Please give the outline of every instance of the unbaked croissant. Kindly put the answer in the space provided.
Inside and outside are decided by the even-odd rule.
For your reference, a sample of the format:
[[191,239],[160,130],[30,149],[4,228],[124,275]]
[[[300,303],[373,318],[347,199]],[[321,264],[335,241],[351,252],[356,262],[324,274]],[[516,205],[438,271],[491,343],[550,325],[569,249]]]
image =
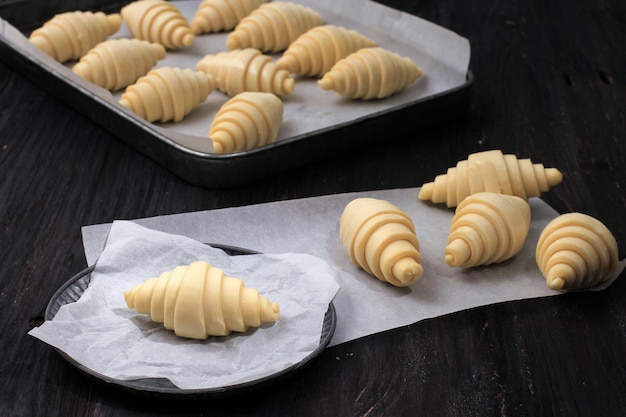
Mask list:
[[332,90],[345,97],[363,100],[380,99],[388,97],[403,90],[422,76],[422,70],[410,58],[401,56],[381,47],[363,48],[338,61],[318,82],[319,86],[325,90]]
[[226,45],[228,49],[254,48],[266,52],[275,53],[285,49],[302,34],[314,27],[323,24],[323,19],[317,12],[310,8],[291,2],[274,1],[263,4],[247,16],[243,18],[226,39]]
[[480,192],[467,197],[458,206],[452,221],[447,246],[445,250],[445,261],[449,266],[466,268],[502,262],[511,258],[521,250],[527,238],[531,217],[530,207],[526,200],[519,197],[489,192]]
[[314,27],[296,39],[276,62],[278,66],[287,70],[293,74],[312,77],[320,76],[329,71],[336,62],[361,48],[372,47],[376,46],[376,42],[353,30],[330,24]]
[[121,89],[135,82],[139,77],[144,75],[160,60],[165,58],[166,50],[162,45],[137,39],[120,38],[107,40],[98,44],[85,55],[72,68],[73,72],[85,79],[101,87],[114,91]]
[[178,49],[189,46],[193,43],[195,36],[192,32],[188,22],[179,9],[172,3],[162,0],[137,0],[123,7],[120,12],[124,21],[135,38],[145,40],[152,42],[159,43],[169,49]]
[[352,262],[380,280],[399,287],[409,286],[421,278],[423,272],[419,243],[412,220],[404,211],[385,200],[370,198],[357,198],[346,205],[340,219],[340,239]]
[[242,279],[226,276],[222,270],[204,261],[197,261],[187,265],[178,266],[172,271],[164,272],[158,277],[153,277],[125,292],[124,296],[127,306],[143,314],[149,314],[152,321],[164,324],[165,329],[174,331],[177,336],[188,338],[203,340],[211,336],[226,336],[232,331],[245,332],[250,327],[258,327],[267,322],[275,322],[278,318],[280,309],[277,303],[272,303],[255,289],[246,287]]
[[119,14],[111,14],[107,15],[102,12],[75,11],[57,14],[41,27],[33,31],[29,38],[30,42],[45,53],[61,63],[78,59],[97,44],[105,40],[120,29],[122,19]]
[[231,97],[244,91],[267,92],[280,96],[291,94],[294,90],[294,80],[287,71],[278,67],[268,55],[262,54],[258,49],[247,48],[206,55],[196,64],[196,69],[212,75],[216,80],[218,88]]
[[282,101],[275,94],[259,92],[243,92],[230,99],[220,108],[213,121],[208,135],[212,140],[215,153],[222,153],[233,152],[250,149],[274,142],[282,124],[284,107]]
[[183,69],[176,67],[161,67],[150,71],[147,75],[139,78],[137,82],[127,87],[120,99],[119,103],[130,109],[139,116],[150,122],[158,121],[163,122],[171,121],[176,122],[180,121],[205,100],[215,88],[215,82],[211,76],[202,72],[195,72],[190,69]]
[[269,0],[202,0],[190,23],[192,30],[196,35],[204,33],[212,33],[231,30],[246,16],[262,4]]
[[477,192],[488,191],[517,196],[525,199],[536,197],[562,181],[562,174],[557,168],[545,168],[542,164],[532,163],[530,159],[519,159],[513,154],[504,154],[499,150],[491,150],[476,153],[469,155],[468,159],[458,162],[456,166],[448,169],[446,174],[437,175],[433,182],[426,183],[422,186],[417,198],[421,200],[429,200],[435,203],[445,203],[449,207],[455,207],[467,196]]
[[580,213],[568,213],[559,216],[550,222],[543,230],[539,238],[536,249],[536,262],[545,278],[547,287],[554,290],[567,290],[589,288],[608,280],[616,269],[618,261],[618,251],[616,239],[607,227],[597,219],[588,215]]

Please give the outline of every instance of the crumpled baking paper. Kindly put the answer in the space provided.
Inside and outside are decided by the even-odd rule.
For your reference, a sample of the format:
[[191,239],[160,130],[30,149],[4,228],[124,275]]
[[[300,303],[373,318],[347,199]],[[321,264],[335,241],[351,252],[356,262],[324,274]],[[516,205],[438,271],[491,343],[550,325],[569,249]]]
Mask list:
[[[339,289],[336,279],[336,270],[317,257],[305,254],[260,254],[233,256],[187,237],[151,230],[128,221],[115,221],[108,234],[106,245],[95,266],[90,284],[78,301],[61,307],[53,319],[32,330],[30,334],[59,349],[90,370],[113,379],[166,378],[182,389],[208,389],[234,386],[276,374],[304,360],[319,346],[324,318],[331,301]],[[225,271],[227,275],[242,278],[246,286],[258,289],[262,295],[279,304],[281,311],[278,321],[244,333],[233,332],[230,336],[209,338],[205,342],[178,337],[158,323],[152,322],[147,315],[137,313],[126,306],[122,292],[154,275],[197,260],[206,260]]]

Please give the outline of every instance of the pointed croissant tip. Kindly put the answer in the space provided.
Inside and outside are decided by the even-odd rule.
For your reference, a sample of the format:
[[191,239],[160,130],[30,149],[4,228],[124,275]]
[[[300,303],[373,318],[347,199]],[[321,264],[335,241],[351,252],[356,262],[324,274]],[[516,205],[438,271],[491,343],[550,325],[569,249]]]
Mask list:
[[560,277],[555,277],[546,281],[546,283],[549,289],[554,290],[562,290],[566,282],[564,278]]
[[449,243],[445,249],[445,260],[446,264],[452,267],[460,267],[470,258],[471,254],[471,249],[465,240],[459,239],[454,239]]
[[335,84],[332,78],[328,77],[323,77],[323,78],[317,81],[318,85],[323,89],[327,91],[332,90],[334,89],[335,85]]
[[412,258],[408,257],[400,260],[393,266],[392,272],[394,276],[399,282],[394,282],[390,281],[393,285],[398,286],[407,286],[411,285],[419,280],[423,275],[423,267],[417,262]]
[[561,183],[563,178],[562,174],[558,169],[554,168],[547,168],[545,171],[549,186],[553,186],[557,185]]
[[430,182],[428,183],[423,184],[418,194],[418,199],[425,201],[431,199],[433,194],[434,186],[434,182]]

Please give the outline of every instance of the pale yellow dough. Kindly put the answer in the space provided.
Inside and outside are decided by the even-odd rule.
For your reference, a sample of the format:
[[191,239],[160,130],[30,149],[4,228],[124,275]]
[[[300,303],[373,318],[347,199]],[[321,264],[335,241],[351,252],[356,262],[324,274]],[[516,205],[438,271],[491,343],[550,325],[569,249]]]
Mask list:
[[183,69],[176,67],[161,67],[150,71],[147,75],[139,78],[136,83],[128,86],[120,99],[120,104],[130,109],[139,116],[150,122],[166,122],[171,121],[176,122],[180,121],[206,99],[216,86],[212,76],[201,72],[196,72],[190,69]]
[[231,97],[245,91],[273,93],[278,96],[283,96],[294,93],[294,80],[287,71],[278,67],[273,61],[271,56],[263,54],[258,49],[246,48],[230,51],[226,51],[204,56],[196,65],[196,70],[204,72],[213,76],[217,83],[217,87]]
[[262,4],[269,0],[202,0],[199,5],[190,24],[192,30],[196,35],[206,33],[212,33],[231,30],[245,17]]
[[258,290],[244,286],[243,279],[226,276],[223,271],[204,261],[199,261],[186,265],[179,266],[172,271],[163,273],[158,277],[153,277],[123,293],[127,306],[134,309],[139,313],[150,315],[153,321],[163,323],[165,328],[174,331],[177,336],[194,339],[204,340],[211,336],[225,336],[233,331],[244,332],[250,327],[259,327],[261,324],[278,320],[280,309],[278,304],[270,302],[266,297],[260,295]]
[[418,195],[418,199],[440,203],[445,203],[449,207],[456,207],[463,199],[472,194],[485,191],[517,196],[525,199],[536,197],[562,181],[562,174],[557,168],[545,168],[542,164],[534,163],[529,159],[518,159],[514,154],[504,154],[499,150],[491,150],[470,154],[467,160],[459,161],[456,166],[448,169],[446,173],[436,176],[433,182],[423,184]]
[[330,70],[338,61],[363,48],[376,47],[376,42],[353,30],[330,24],[314,27],[296,39],[276,62],[277,65],[293,74],[312,77],[321,76]]
[[423,270],[421,263],[421,255],[413,221],[404,211],[385,200],[370,198],[358,198],[347,204],[340,218],[340,239],[352,262],[380,280],[399,287],[409,286],[422,278]]
[[458,206],[452,221],[447,246],[445,250],[445,261],[449,266],[467,268],[503,262],[515,256],[523,247],[527,237],[530,225],[531,213],[530,207],[526,200],[519,197],[489,192],[480,192],[467,197]]
[[382,47],[361,48],[335,63],[327,73],[318,81],[318,85],[325,90],[334,91],[340,95],[348,98],[364,100],[381,99],[388,97],[405,89],[423,75],[422,69],[413,62],[410,58],[401,56]]
[[137,0],[123,7],[120,12],[123,19],[132,34],[135,38],[151,42],[160,43],[168,49],[178,49],[189,46],[193,43],[195,36],[192,31],[187,20],[177,7],[171,3],[163,0]]
[[231,50],[249,48],[259,49],[263,52],[275,53],[285,49],[302,34],[314,27],[323,24],[323,20],[320,14],[310,8],[291,2],[274,1],[263,4],[241,20],[232,32],[227,36],[226,43],[227,48]]
[[282,125],[284,108],[282,101],[275,95],[271,93],[255,92],[243,92],[232,98],[222,106],[216,115],[211,125],[208,135],[212,141],[215,153],[226,153],[247,150],[274,142]]
[[30,42],[45,53],[61,63],[79,59],[92,48],[119,30],[122,20],[119,14],[113,14],[107,15],[102,12],[75,11],[57,14],[41,27],[33,31],[29,38]]
[[536,261],[539,268],[546,280],[546,285],[552,290],[567,290],[580,289],[592,287],[609,279],[617,268],[618,260],[618,251],[616,239],[607,227],[597,219],[588,215],[580,213],[568,213],[559,216],[552,221],[543,229],[536,247]]
[[101,87],[114,91],[121,89],[135,82],[139,77],[144,75],[160,60],[165,58],[166,50],[162,45],[141,40],[122,38],[107,40],[98,44],[82,57],[79,62],[72,67],[73,72],[85,79]]

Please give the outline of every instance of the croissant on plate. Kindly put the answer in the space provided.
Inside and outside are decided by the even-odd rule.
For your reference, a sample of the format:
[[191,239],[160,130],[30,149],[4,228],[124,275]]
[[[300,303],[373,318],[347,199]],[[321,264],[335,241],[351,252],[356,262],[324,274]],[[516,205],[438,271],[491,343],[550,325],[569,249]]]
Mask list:
[[467,160],[459,161],[456,166],[448,169],[447,173],[436,176],[433,182],[426,183],[422,186],[417,198],[421,200],[429,200],[435,203],[445,203],[449,207],[455,207],[465,198],[474,193],[486,191],[518,196],[525,199],[536,197],[562,181],[562,174],[557,168],[545,168],[542,164],[534,163],[529,159],[518,159],[514,154],[504,154],[499,150],[491,150],[470,154]]
[[226,51],[204,56],[196,65],[196,70],[204,72],[213,76],[217,83],[217,87],[231,97],[245,91],[272,93],[280,97],[294,92],[294,80],[286,70],[280,68],[275,64],[270,56],[263,54],[258,50],[253,48],[246,48],[230,51]]
[[120,104],[128,108],[144,119],[150,122],[166,122],[170,121],[177,122],[181,120],[202,103],[215,88],[215,82],[211,76],[202,72],[196,72],[190,69],[183,69],[176,67],[161,67],[152,70],[146,75],[138,79],[136,83],[128,86],[119,100]]
[[263,52],[274,53],[285,49],[302,34],[313,27],[321,25],[323,21],[321,16],[311,8],[290,2],[273,1],[261,5],[240,21],[232,32],[227,36],[226,43],[227,48],[231,50],[235,49],[252,48],[258,49]]
[[194,34],[212,33],[231,30],[238,24],[241,19],[248,15],[262,4],[269,0],[202,0],[199,5],[191,21],[190,25]]
[[168,49],[178,49],[189,46],[193,43],[195,36],[192,31],[187,20],[178,8],[172,3],[162,0],[136,0],[123,7],[120,12],[123,19],[134,37],[138,39],[146,40],[150,42],[160,43]]
[[106,14],[102,12],[78,11],[57,14],[41,27],[33,31],[28,40],[39,49],[59,62],[63,63],[67,61],[79,59],[92,48],[119,30],[122,20],[119,14]]
[[523,248],[529,231],[531,216],[530,207],[526,200],[519,197],[489,192],[480,192],[467,197],[458,205],[451,224],[447,247],[445,249],[445,261],[449,266],[466,268],[502,262],[513,257]]
[[243,92],[230,99],[220,108],[211,125],[208,135],[212,141],[215,154],[247,150],[275,142],[282,124],[284,107],[282,101],[275,95],[271,93],[255,92]]
[[539,238],[536,249],[536,262],[545,278],[547,287],[554,290],[572,290],[592,287],[609,279],[617,268],[618,258],[618,251],[616,239],[610,231],[600,220],[588,215],[574,212],[561,215],[552,220],[543,230]]
[[278,66],[287,70],[293,74],[312,77],[320,76],[329,71],[336,62],[361,48],[372,47],[376,46],[376,42],[353,30],[330,24],[314,27],[296,39],[276,62]]
[[165,59],[166,51],[162,45],[137,39],[120,38],[107,40],[98,44],[82,57],[79,62],[72,67],[73,72],[85,79],[103,88],[116,91],[134,83],[139,77],[144,75],[160,60]]
[[408,214],[388,201],[371,198],[357,198],[346,205],[340,219],[340,239],[352,262],[380,280],[399,287],[409,286],[421,278],[423,272],[419,243],[413,222]]
[[233,331],[244,332],[250,327],[259,327],[263,323],[277,321],[281,307],[276,302],[272,303],[255,289],[246,287],[242,279],[225,275],[223,270],[213,266],[205,261],[197,261],[187,265],[178,266],[172,271],[163,272],[159,277],[153,277],[124,292],[124,297],[128,307],[134,309],[139,313],[150,315],[152,321],[162,323],[166,329],[174,331],[177,336],[194,339],[204,340],[211,336],[225,336]]
[[422,69],[413,62],[410,58],[401,56],[381,47],[372,47],[361,49],[340,60],[318,81],[318,85],[325,90],[334,91],[340,95],[352,99],[369,100],[386,98],[403,90],[422,76]]

